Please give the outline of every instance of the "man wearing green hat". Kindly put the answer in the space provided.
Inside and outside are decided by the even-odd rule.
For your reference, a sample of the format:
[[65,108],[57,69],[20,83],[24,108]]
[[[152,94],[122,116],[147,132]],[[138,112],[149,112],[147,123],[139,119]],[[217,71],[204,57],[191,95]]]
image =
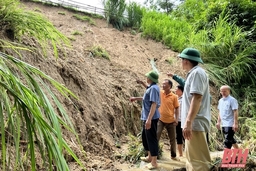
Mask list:
[[151,71],[146,74],[147,80],[147,84],[149,85],[146,90],[143,97],[131,97],[130,100],[132,102],[138,100],[143,100],[142,110],[141,115],[141,120],[143,121],[142,138],[142,142],[145,150],[147,151],[148,155],[147,157],[142,157],[141,160],[142,160],[149,163],[146,167],[151,170],[157,168],[158,145],[157,134],[157,125],[160,115],[158,109],[160,105],[160,90],[157,84],[158,82],[158,75],[155,71]]
[[187,160],[186,165],[186,171],[205,171],[210,170],[210,163],[211,161],[210,154],[206,138],[206,133],[209,132],[210,126],[211,115],[210,114],[210,103],[209,84],[209,80],[205,70],[201,68],[198,64],[203,62],[201,58],[200,54],[198,50],[193,48],[186,48],[178,55],[182,60],[182,66],[184,70],[188,72],[184,89],[183,94],[181,114],[181,126],[183,129],[183,135],[185,139],[185,152]]

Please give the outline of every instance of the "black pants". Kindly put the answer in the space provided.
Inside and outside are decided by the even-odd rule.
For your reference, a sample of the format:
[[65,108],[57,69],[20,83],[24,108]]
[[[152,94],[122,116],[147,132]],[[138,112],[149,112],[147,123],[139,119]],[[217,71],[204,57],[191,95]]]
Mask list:
[[177,144],[183,144],[184,138],[183,139],[183,134],[181,126],[181,122],[179,121],[177,126],[176,127],[176,136]]
[[236,144],[237,141],[234,139],[234,135],[235,133],[232,128],[233,127],[222,127],[222,131],[224,136],[225,141],[224,139],[224,147],[230,149],[231,149],[232,145],[232,144]]
[[158,156],[158,148],[157,131],[157,127],[158,119],[155,119],[151,121],[151,128],[147,130],[145,129],[145,125],[146,121],[143,121],[142,136],[142,140],[143,146],[146,151],[150,151],[151,156]]

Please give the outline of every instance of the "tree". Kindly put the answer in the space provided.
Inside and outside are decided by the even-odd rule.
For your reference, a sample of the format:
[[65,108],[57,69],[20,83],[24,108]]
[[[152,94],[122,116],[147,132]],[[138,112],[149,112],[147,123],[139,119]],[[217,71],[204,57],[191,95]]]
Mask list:
[[182,2],[179,0],[147,0],[143,3],[148,6],[149,6],[150,9],[153,9],[159,11],[166,12],[164,13],[169,14],[175,7],[177,5]]

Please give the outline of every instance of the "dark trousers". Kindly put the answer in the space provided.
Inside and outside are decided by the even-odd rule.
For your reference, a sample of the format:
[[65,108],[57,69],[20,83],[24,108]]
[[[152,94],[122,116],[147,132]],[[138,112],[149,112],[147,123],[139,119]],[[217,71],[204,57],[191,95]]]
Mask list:
[[235,133],[232,128],[233,127],[222,127],[222,131],[224,136],[225,141],[224,139],[224,147],[230,149],[231,149],[231,148],[234,143],[235,145],[237,141],[234,139],[234,135]]
[[183,137],[183,134],[181,126],[181,122],[179,121],[177,126],[176,127],[176,136],[177,144],[183,144],[183,141],[185,141]]
[[146,151],[150,151],[151,156],[158,156],[158,148],[157,131],[157,125],[158,119],[155,119],[151,121],[151,128],[147,130],[145,128],[145,122],[147,121],[143,121],[142,138],[142,140],[143,146]]
[[172,157],[176,157],[176,125],[173,124],[175,123],[165,123],[159,120],[158,122],[157,133],[157,138],[159,142],[161,135],[164,128],[166,128],[168,134],[170,145],[171,158]]

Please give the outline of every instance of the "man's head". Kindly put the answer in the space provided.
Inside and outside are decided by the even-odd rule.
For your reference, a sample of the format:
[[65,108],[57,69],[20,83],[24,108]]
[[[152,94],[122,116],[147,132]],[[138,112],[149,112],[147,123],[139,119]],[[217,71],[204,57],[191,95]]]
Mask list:
[[168,79],[164,79],[163,84],[162,82],[162,87],[164,91],[168,91],[172,88],[173,84],[171,80]]
[[158,77],[159,77],[157,73],[155,71],[151,71],[145,74],[147,78],[147,83],[153,83],[151,82],[158,83]]
[[176,88],[176,95],[178,95],[178,97],[181,97],[183,93],[184,87],[180,85],[179,84]]
[[222,87],[221,85],[220,92],[222,96],[222,97],[226,97],[229,96],[230,92],[230,87],[227,85],[223,85]]
[[197,63],[203,63],[202,59],[201,58],[200,53],[197,49],[191,48],[187,48],[185,49],[178,55],[181,59],[182,57],[182,66],[184,70],[189,70],[195,66],[199,64]]

